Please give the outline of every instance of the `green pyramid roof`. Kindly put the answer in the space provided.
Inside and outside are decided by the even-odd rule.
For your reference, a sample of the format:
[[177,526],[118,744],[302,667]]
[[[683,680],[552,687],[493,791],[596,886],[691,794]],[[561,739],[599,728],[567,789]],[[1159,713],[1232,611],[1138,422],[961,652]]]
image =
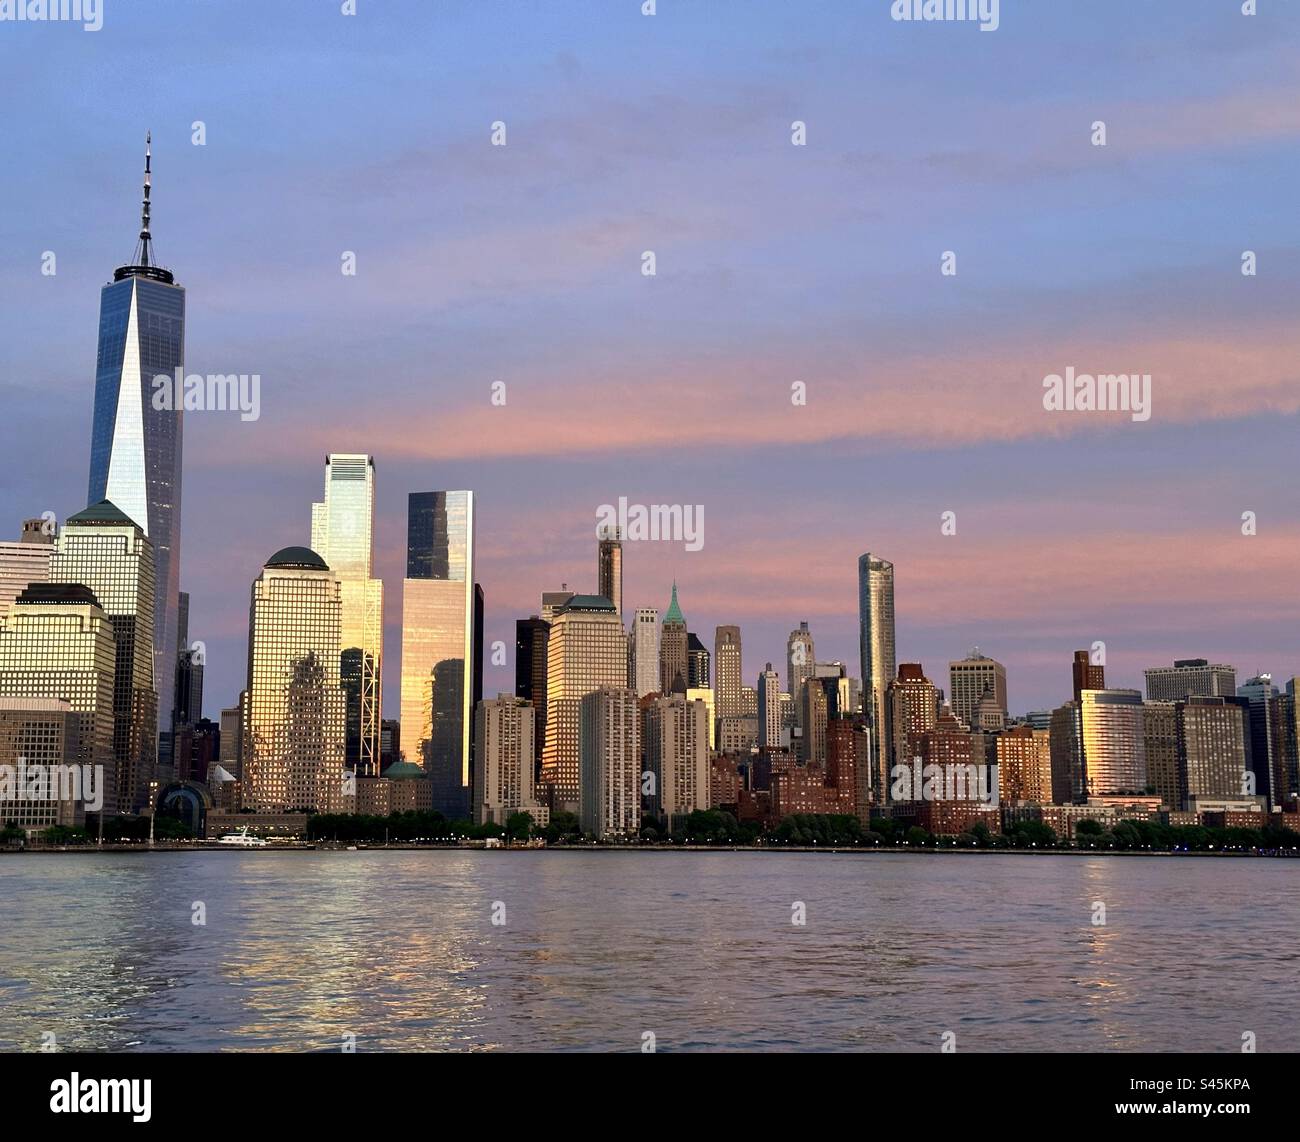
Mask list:
[[558,610],[607,610],[611,611],[615,609],[613,603],[606,596],[596,595],[574,594]]
[[680,623],[684,625],[684,618],[678,603],[676,583],[673,581],[671,601],[669,607],[665,613],[663,621]]
[[118,526],[138,526],[110,500],[105,499],[74,514],[67,519],[66,523],[111,525]]

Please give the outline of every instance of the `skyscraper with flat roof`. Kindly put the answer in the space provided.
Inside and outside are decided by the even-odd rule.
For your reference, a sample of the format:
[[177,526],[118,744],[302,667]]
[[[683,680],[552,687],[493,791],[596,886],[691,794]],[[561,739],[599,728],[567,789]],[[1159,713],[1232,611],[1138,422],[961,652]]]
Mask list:
[[0,541],[0,619],[4,616],[20,592],[33,582],[39,582],[48,580],[49,564],[53,554],[56,530],[53,521],[35,518],[23,521],[20,539],[16,542]]
[[59,700],[78,716],[76,742],[64,751],[64,764],[100,766],[104,780],[103,816],[117,815],[117,768],[114,753],[116,649],[114,627],[90,588],[80,584],[32,583],[20,593],[7,615],[0,619],[0,699]]
[[172,383],[177,370],[184,370],[185,290],[154,258],[151,233],[151,138],[146,143],[142,223],[133,263],[119,267],[101,291],[95,389],[87,504],[109,500],[141,528],[150,541],[155,565],[154,617],[151,623],[157,667],[158,709],[169,717],[173,706],[173,671],[177,650],[181,544],[182,408],[156,408],[154,378],[165,377]]
[[688,667],[687,688],[705,689],[711,687],[711,655],[700,639],[692,632],[688,632],[688,647],[687,651]]
[[578,754],[581,768],[581,828],[599,839],[629,839],[639,834],[641,815],[641,722],[638,701],[634,692],[625,686],[602,686],[584,695],[578,702],[579,724]]
[[1052,781],[1049,731],[1037,729],[1022,723],[996,735],[995,751],[998,765],[999,799],[1005,802],[1029,801],[1042,804],[1051,802]]
[[1248,787],[1248,707],[1230,697],[1193,696],[1177,704],[1177,752],[1180,786],[1187,800],[1187,807],[1194,807],[1197,797],[1212,800],[1241,798],[1254,795]]
[[705,701],[675,694],[647,699],[641,704],[642,773],[652,773],[654,777],[651,799],[654,814],[669,832],[679,831],[692,811],[709,808],[709,716]]
[[626,640],[622,623],[611,602],[602,596],[574,595],[555,612],[548,639],[546,740],[541,770],[553,810],[577,812],[584,806],[579,751],[580,727],[580,704],[586,696],[603,687],[626,690]]
[[1297,678],[1291,678],[1286,684],[1285,691],[1270,700],[1271,710],[1270,725],[1274,734],[1272,754],[1274,769],[1271,785],[1274,805],[1286,812],[1300,811],[1300,740],[1300,719],[1297,714]]
[[1105,690],[1104,662],[1094,661],[1092,653],[1084,650],[1074,652],[1072,667],[1072,676],[1074,700],[1080,703],[1082,692],[1087,689],[1098,690]]
[[1146,754],[1148,783],[1161,798],[1162,804],[1173,810],[1182,810],[1185,799],[1185,792],[1180,776],[1179,757],[1179,702],[1147,699],[1144,703],[1143,725],[1144,749]]
[[516,619],[515,696],[532,704],[534,712],[534,748],[533,779],[539,781],[542,755],[545,739],[547,689],[546,680],[550,623],[534,614],[527,619]]
[[934,728],[939,712],[939,691],[926,676],[921,663],[901,663],[898,668],[898,676],[889,683],[886,692],[886,714],[891,726],[890,738],[893,750],[890,765],[910,765],[919,752],[921,736]]
[[718,716],[735,716],[741,713],[740,706],[743,682],[742,665],[742,645],[740,628],[735,625],[719,625],[715,631],[715,644],[713,660],[715,701],[715,711]]
[[1118,794],[1144,794],[1148,785],[1143,722],[1143,700],[1139,691],[1124,689],[1084,689],[1081,694],[1080,721],[1086,794],[1091,797]]
[[[88,803],[98,798],[105,771],[78,771],[76,783],[61,776],[59,767],[72,766],[79,750],[81,717],[66,699],[0,697],[0,821],[17,825],[31,835],[54,826],[79,827],[84,825]],[[4,776],[9,775],[15,788],[6,790]],[[34,766],[38,775],[35,783],[30,779]]]
[[1236,697],[1246,716],[1246,765],[1253,775],[1254,795],[1264,796],[1274,808],[1281,808],[1281,801],[1274,795],[1273,786],[1274,761],[1273,752],[1276,741],[1276,730],[1272,723],[1278,712],[1278,706],[1273,700],[1281,693],[1273,684],[1270,674],[1265,673],[1250,678],[1236,689]]
[[431,778],[434,809],[455,820],[470,814],[473,711],[478,682],[475,669],[480,649],[476,646],[475,537],[475,495],[470,491],[411,493],[408,498],[408,543],[407,576],[403,584],[401,704],[401,741],[406,758],[421,765]]
[[474,781],[474,820],[479,823],[505,824],[514,812],[528,812],[536,825],[545,825],[549,818],[548,811],[535,799],[534,758],[535,708],[531,702],[512,695],[499,694],[496,699],[479,701],[476,710]]
[[1171,667],[1155,667],[1144,670],[1146,697],[1154,701],[1180,701],[1192,696],[1233,696],[1237,693],[1235,667],[1223,664],[1210,664],[1205,658],[1176,660]]
[[659,635],[659,615],[655,608],[638,608],[635,613],[631,638],[633,665],[633,680],[639,698],[659,691],[660,684]]
[[986,689],[991,691],[997,706],[1005,716],[1008,710],[1007,699],[1006,668],[1003,664],[982,654],[975,648],[965,659],[949,662],[949,677],[950,685],[949,700],[952,713],[968,727],[975,728],[977,712]]
[[783,747],[783,728],[781,704],[780,678],[770,662],[765,664],[765,670],[759,677],[756,689],[758,701],[758,747],[773,749]]
[[340,670],[346,697],[347,728],[345,753],[347,766],[363,776],[378,776],[382,678],[383,582],[372,576],[374,493],[374,459],[366,454],[330,453],[325,459],[325,500],[313,504],[311,518],[312,548],[321,556],[340,580],[342,639]]

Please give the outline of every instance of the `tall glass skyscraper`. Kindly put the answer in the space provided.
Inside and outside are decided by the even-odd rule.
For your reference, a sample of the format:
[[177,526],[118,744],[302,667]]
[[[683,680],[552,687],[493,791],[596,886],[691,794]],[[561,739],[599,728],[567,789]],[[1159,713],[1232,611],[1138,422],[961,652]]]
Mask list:
[[889,786],[887,775],[891,747],[888,722],[885,716],[885,692],[895,673],[894,564],[867,553],[860,556],[858,563],[860,641],[863,705],[871,732],[871,770],[878,803],[884,802]]
[[402,607],[401,744],[407,759],[421,765],[430,776],[434,809],[453,819],[468,817],[470,811],[473,710],[478,691],[476,629],[479,623],[474,578],[475,550],[474,493],[470,491],[411,493],[408,498],[408,555]]
[[156,569],[153,631],[159,711],[169,714],[172,709],[178,626],[182,451],[182,409],[155,409],[153,379],[161,374],[171,379],[184,365],[185,292],[170,271],[155,265],[150,228],[151,149],[147,141],[142,224],[133,264],[119,267],[101,293],[88,497],[91,506],[107,499],[142,529],[152,545]]
[[383,610],[383,583],[372,576],[374,491],[374,459],[366,454],[331,454],[326,457],[325,500],[312,506],[312,549],[321,555],[340,580],[342,606],[341,677],[347,703],[346,766],[364,776],[379,776]]

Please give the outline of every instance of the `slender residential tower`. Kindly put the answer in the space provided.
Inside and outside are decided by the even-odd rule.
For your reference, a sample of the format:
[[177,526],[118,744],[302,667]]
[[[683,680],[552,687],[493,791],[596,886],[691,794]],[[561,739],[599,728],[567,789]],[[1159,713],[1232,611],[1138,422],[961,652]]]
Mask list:
[[172,272],[156,265],[150,229],[151,135],[146,138],[142,223],[133,264],[119,267],[101,293],[88,497],[89,506],[108,500],[143,530],[152,546],[156,569],[153,630],[159,710],[169,715],[173,707],[174,667],[177,650],[179,591],[182,456],[182,409],[155,409],[153,378],[164,374],[170,381],[184,366],[185,289],[176,283]]
[[622,581],[623,583],[621,532],[618,527],[600,529],[598,551],[598,595],[608,598],[614,605],[615,610],[622,619]]
[[660,691],[659,645],[659,612],[653,608],[638,608],[635,613],[632,632],[633,682],[639,698]]
[[885,716],[885,695],[887,687],[895,674],[894,564],[866,552],[858,560],[860,644],[863,706],[871,732],[871,758],[872,786],[879,802],[888,788],[887,771],[892,750],[888,722]]

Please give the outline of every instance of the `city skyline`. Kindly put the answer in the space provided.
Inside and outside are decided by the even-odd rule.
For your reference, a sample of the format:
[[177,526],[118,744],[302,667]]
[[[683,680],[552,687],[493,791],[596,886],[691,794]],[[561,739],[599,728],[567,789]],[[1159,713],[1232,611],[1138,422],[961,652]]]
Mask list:
[[[1270,1104],[1284,1113],[1300,1026],[1285,1002],[1300,924],[1300,514],[1293,482],[1300,413],[1300,0],[382,0],[0,0],[0,68],[9,82],[0,186],[0,626],[0,1050],[13,1060],[16,1121],[171,1125],[219,1102],[192,1081],[275,1072],[385,1071],[392,1079],[435,1053],[511,1056],[624,1054],[867,1055],[887,1081],[952,1053],[980,1090],[992,1079],[1023,1118],[1255,1123]],[[372,1108],[337,1113],[311,1093],[253,1113],[259,1126],[344,1129]],[[1082,1083],[1038,1082],[1065,1058]]]
[[[1107,666],[1108,687],[1113,688],[1130,688],[1147,693],[1146,675],[1172,670],[1181,661],[1197,661],[1208,656],[1210,661],[1226,661],[1232,657],[1211,648],[1188,643],[1181,653],[1164,662],[1151,659],[1137,650],[1128,650],[1126,660],[1142,663],[1126,671]],[[1073,641],[1067,633],[1059,645],[1044,652],[1044,656],[1061,681],[1040,682],[1039,687],[1030,691],[1048,695],[1042,703],[1034,704],[1009,698],[1006,713],[1019,717],[1032,712],[1050,711],[1070,698],[1070,682],[1065,643],[1084,642],[1084,635],[1075,635]],[[525,603],[518,614],[503,615],[493,614],[489,607],[485,607],[484,645],[489,648],[497,637],[497,631],[509,626],[508,637],[502,639],[513,652],[516,622],[538,614],[540,609],[535,599],[545,590],[557,590],[556,584],[539,584],[531,604]],[[238,673],[231,688],[218,689],[222,675],[214,670],[206,684],[204,716],[211,717],[220,707],[236,700],[244,684],[245,658],[240,658],[237,664]],[[509,692],[513,686],[516,669],[512,652],[506,666],[489,666],[489,656],[480,648],[483,672],[481,693]],[[401,705],[401,684],[400,669],[386,673],[383,685],[383,711],[389,718],[399,713]],[[1234,662],[1237,673],[1243,683],[1250,677],[1264,675],[1283,680],[1300,675],[1300,669],[1268,667],[1246,667]],[[741,683],[748,688],[761,676],[763,668],[751,669],[748,657],[759,658],[765,651],[749,649],[742,662]],[[821,663],[842,663],[852,675],[854,668],[860,669],[858,656],[847,658],[840,654],[823,653],[818,645],[814,661]],[[893,654],[896,663],[919,661],[929,670],[939,671],[947,682],[947,675],[940,669],[943,665],[936,657],[934,666],[927,665],[929,660],[911,653],[904,647]],[[398,623],[390,630],[385,622],[384,654],[390,653],[389,635],[397,640],[391,644],[391,652],[400,655],[403,639],[403,627]],[[368,475],[368,489],[371,493],[382,478],[374,475],[375,459],[373,455],[364,454],[366,459]],[[814,640],[823,639],[834,645],[843,642],[833,630],[826,634],[810,629],[804,632]],[[693,636],[711,625],[711,620],[697,620],[692,618],[685,623]],[[380,589],[378,593],[381,597],[388,596],[383,603],[386,611],[395,604],[400,613],[401,593],[398,589],[396,604],[391,603],[391,592]],[[1008,669],[1007,692],[1014,696],[1020,692],[1017,677]],[[15,522],[13,539],[6,542],[16,545],[23,523],[39,523],[40,519],[25,519]],[[591,591],[578,590],[579,594],[596,594],[596,581],[600,574],[598,565],[591,574]],[[632,542],[633,552],[660,546],[659,542]],[[604,541],[593,523],[589,538],[598,549]],[[635,627],[633,613],[623,615],[625,631],[632,633]],[[783,639],[776,639],[782,646],[788,660],[791,635],[787,634]],[[949,686],[940,685],[946,702],[951,703],[954,696]],[[410,556],[409,544],[404,544],[404,562],[409,568]],[[436,494],[407,492],[406,497],[409,501],[417,497]],[[313,551],[309,540],[299,544],[287,543],[288,546],[300,546]],[[327,471],[330,458],[346,455],[336,452],[325,455]],[[675,598],[677,585],[675,579],[669,586],[669,594]],[[895,632],[902,627],[897,620],[906,616],[900,613],[895,615]],[[860,584],[860,565],[856,579],[851,569],[848,578]],[[473,492],[453,494],[469,496],[476,505],[478,499]],[[856,629],[851,632],[855,642],[860,641],[860,632]],[[665,543],[661,546],[680,548],[682,543]],[[706,594],[720,588],[706,584]],[[743,624],[731,623],[720,626],[743,628]],[[482,543],[476,540],[474,544],[476,552],[481,551]],[[662,614],[656,624],[656,630],[662,627]],[[799,627],[810,626],[806,620],[800,620]],[[574,590],[573,583],[566,580],[570,593]],[[872,560],[885,558],[871,552]],[[893,570],[893,562],[886,559],[886,564]],[[579,588],[584,585],[580,578],[576,581]],[[860,620],[855,617],[854,628],[858,627]],[[807,665],[810,673],[813,663],[811,659]],[[61,530],[64,521],[61,517],[58,525]],[[159,729],[164,728],[159,714]],[[334,565],[326,561],[331,570],[335,570]],[[892,681],[896,671],[885,682]],[[865,553],[854,562],[867,557]],[[312,505],[318,509],[322,506],[317,503]],[[479,509],[475,506],[473,510],[476,515]],[[205,676],[209,667],[205,664]],[[1107,643],[1108,655],[1111,644]],[[978,647],[973,653],[980,653]],[[307,528],[309,533],[314,525]]]
[[[11,259],[0,279],[0,323],[7,344],[5,540],[25,517],[83,509],[98,291],[136,233],[142,136],[153,128],[154,235],[188,289],[187,363],[192,370],[262,374],[263,417],[187,416],[185,533],[223,547],[220,562],[186,554],[180,587],[193,597],[190,632],[208,647],[208,712],[230,700],[243,668],[246,615],[225,571],[251,582],[268,551],[307,540],[302,505],[319,500],[319,463],[332,450],[376,455],[376,576],[386,581],[385,645],[399,645],[403,497],[421,487],[475,488],[486,522],[478,553],[490,641],[507,641],[542,587],[593,587],[590,520],[600,502],[703,502],[709,509],[705,548],[624,541],[624,609],[664,605],[665,587],[678,578],[697,634],[731,623],[745,631],[747,686],[798,621],[810,621],[822,657],[855,660],[856,599],[840,568],[870,549],[898,565],[898,653],[932,670],[978,644],[1007,665],[1013,709],[1046,708],[1059,699],[1058,650],[1106,640],[1113,677],[1138,686],[1144,667],[1202,654],[1283,678],[1299,672],[1288,581],[1299,531],[1284,483],[1294,432],[1294,258],[1300,227],[1283,193],[1296,168],[1292,22],[1273,11],[1244,21],[1164,2],[1138,27],[1117,3],[1021,13],[988,37],[972,29],[898,28],[863,6],[828,5],[797,20],[757,10],[724,35],[698,12],[584,22],[571,11],[514,21],[510,49],[497,42],[487,13],[435,14],[401,3],[348,25],[277,11],[243,22],[193,8],[174,14],[165,33],[132,10],[117,11],[100,34],[59,40],[95,78],[121,74],[133,52],[166,41],[178,74],[173,96],[120,92],[84,120],[74,95],[6,45],[15,78],[30,85],[32,114],[15,124],[0,192],[29,206],[0,220]],[[1144,425],[1044,414],[1038,379],[1071,364],[1152,370],[1154,414]],[[274,95],[299,131],[265,139],[260,37],[290,29],[313,46]],[[384,86],[385,130],[374,132],[374,105],[307,96],[358,58],[401,80]],[[1102,51],[1086,79],[1063,64],[1121,29],[1143,70]],[[475,46],[432,75],[414,63],[429,35]],[[219,82],[189,41],[240,48]],[[445,210],[387,192],[394,179],[428,185]],[[510,689],[512,668],[487,664],[484,693]],[[1087,146],[1087,127],[1101,115],[1112,127],[1106,151]],[[860,114],[886,95],[896,114],[881,122]],[[1239,274],[1244,249],[1258,250],[1259,277]],[[808,147],[789,146],[792,120],[807,121]],[[508,123],[509,147],[491,149],[489,126]],[[658,252],[658,278],[639,274],[643,250]],[[939,276],[942,251],[958,253],[957,278]],[[337,273],[342,251],[357,252],[357,277]],[[793,380],[808,382],[808,405],[790,407]],[[38,254],[57,253],[58,275],[41,277]],[[1241,512],[1258,513],[1258,535],[1241,536]],[[889,496],[859,495],[887,471]],[[940,534],[942,512],[956,512],[957,534]],[[495,381],[507,384],[507,405],[490,404]],[[801,482],[771,474],[797,461]],[[431,96],[447,113],[425,122]]]

